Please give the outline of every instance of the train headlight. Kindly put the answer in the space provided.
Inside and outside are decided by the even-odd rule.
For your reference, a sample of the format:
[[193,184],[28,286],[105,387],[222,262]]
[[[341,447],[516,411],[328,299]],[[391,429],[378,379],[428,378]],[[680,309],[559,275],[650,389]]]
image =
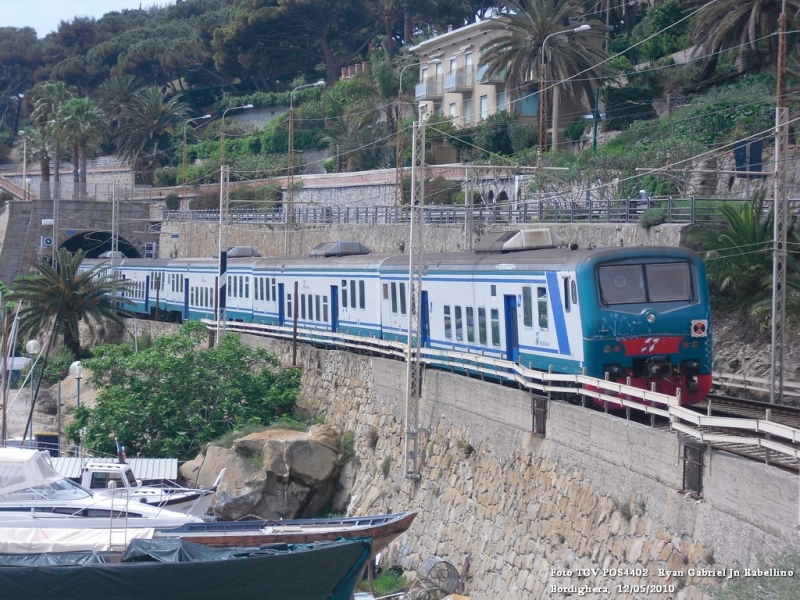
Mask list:
[[657,318],[655,314],[651,312],[646,315],[646,319],[648,323],[652,323],[651,324],[655,322]]
[[604,353],[608,354],[612,352],[611,351],[612,349],[610,345],[605,345],[603,348]]

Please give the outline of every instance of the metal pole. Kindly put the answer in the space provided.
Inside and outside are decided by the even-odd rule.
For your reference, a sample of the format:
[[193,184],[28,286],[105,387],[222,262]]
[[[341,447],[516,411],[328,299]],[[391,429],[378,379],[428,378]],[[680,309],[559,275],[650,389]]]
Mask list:
[[26,181],[27,169],[27,133],[24,131],[19,131],[20,135],[22,135],[23,139],[23,168],[22,179],[23,197],[23,201],[27,200]]
[[787,18],[785,10],[785,0],[783,0],[779,24],[777,73],[774,202],[773,276],[772,305],[772,331],[770,403],[783,403],[784,355],[784,337],[788,217],[788,205],[786,185],[786,162],[788,158],[788,111],[786,99],[785,77],[786,69],[786,40]]
[[406,382],[405,435],[405,476],[410,479],[419,479],[418,467],[419,447],[419,407],[421,391],[421,372],[420,349],[421,319],[422,311],[428,308],[421,306],[422,290],[422,252],[424,247],[423,230],[424,208],[425,152],[425,122],[414,122],[413,149],[412,192],[410,211],[408,292],[410,300],[408,310],[406,356],[407,367]]
[[297,337],[298,315],[298,281],[294,281],[294,302],[292,303],[293,311],[293,324],[292,347],[292,365],[296,367],[297,347]]

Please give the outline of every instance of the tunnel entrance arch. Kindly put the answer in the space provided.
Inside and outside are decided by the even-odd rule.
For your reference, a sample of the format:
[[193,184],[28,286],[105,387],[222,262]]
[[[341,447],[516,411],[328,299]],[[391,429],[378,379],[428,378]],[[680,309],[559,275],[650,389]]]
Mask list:
[[[73,235],[61,244],[59,248],[64,248],[73,253],[80,249],[85,250],[87,258],[98,258],[105,252],[112,251],[112,246],[111,233],[104,231],[89,231]],[[141,258],[141,254],[135,246],[120,236],[117,240],[118,251],[130,258]]]

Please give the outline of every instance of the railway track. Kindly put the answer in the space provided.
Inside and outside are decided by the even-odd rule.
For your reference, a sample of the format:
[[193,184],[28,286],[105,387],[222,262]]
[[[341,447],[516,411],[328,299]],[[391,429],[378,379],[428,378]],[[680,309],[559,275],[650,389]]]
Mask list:
[[[718,394],[709,394],[706,400],[690,407],[694,412],[709,417],[734,418],[749,421],[757,420],[775,423],[800,430],[800,408],[790,406],[771,404],[766,402],[732,397]],[[713,427],[700,425],[697,430],[710,436],[724,436],[727,440],[710,442],[712,447],[796,472],[800,472],[800,458],[774,451],[762,446],[753,446],[752,439],[770,440],[770,434],[738,429],[734,427]],[[800,443],[796,442],[789,445],[800,451]],[[734,440],[738,437],[743,438],[740,444]]]

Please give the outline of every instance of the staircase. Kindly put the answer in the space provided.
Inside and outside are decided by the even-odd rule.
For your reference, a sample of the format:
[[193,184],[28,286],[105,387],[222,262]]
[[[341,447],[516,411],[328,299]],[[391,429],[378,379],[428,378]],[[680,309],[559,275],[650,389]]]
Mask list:
[[[41,213],[34,210],[36,202],[9,201],[5,203],[0,210],[0,281],[10,286],[15,276],[26,271],[28,265],[22,263],[25,257],[36,256],[35,249],[32,254],[26,253],[27,247],[30,246],[29,233],[32,224],[39,225],[32,218],[34,212]],[[39,231],[40,227],[34,227],[34,231]]]

